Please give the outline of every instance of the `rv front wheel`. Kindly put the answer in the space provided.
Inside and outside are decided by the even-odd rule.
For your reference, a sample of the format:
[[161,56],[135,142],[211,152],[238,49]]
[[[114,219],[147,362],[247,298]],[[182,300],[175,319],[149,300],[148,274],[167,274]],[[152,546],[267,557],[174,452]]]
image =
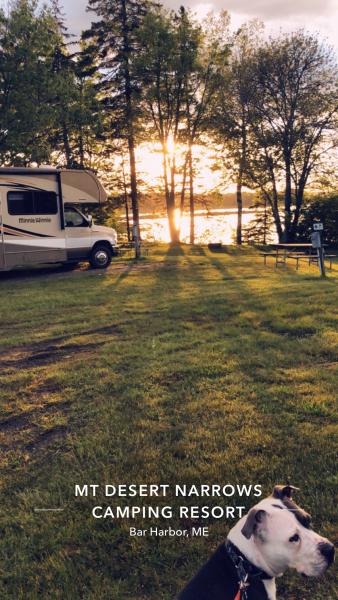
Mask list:
[[97,244],[93,249],[89,261],[93,268],[106,268],[110,265],[112,258],[112,252],[108,246],[104,244]]

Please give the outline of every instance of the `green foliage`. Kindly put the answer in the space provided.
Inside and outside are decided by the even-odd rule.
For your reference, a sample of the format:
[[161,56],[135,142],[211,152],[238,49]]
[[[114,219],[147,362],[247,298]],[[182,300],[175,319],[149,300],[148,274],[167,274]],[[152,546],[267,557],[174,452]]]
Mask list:
[[[137,170],[136,149],[139,142],[148,141],[160,144],[163,154],[165,199],[173,242],[179,239],[174,217],[180,182],[180,207],[185,205],[185,188],[189,189],[190,211],[194,215],[194,178],[198,169],[198,160],[193,145],[217,143],[216,150],[231,182],[236,184],[239,217],[241,212],[243,185],[259,192],[270,206],[279,238],[295,238],[306,191],[313,177],[322,178],[326,159],[335,144],[334,131],[336,124],[336,63],[330,49],[314,35],[298,31],[266,41],[262,40],[262,25],[253,20],[231,35],[229,27],[229,16],[225,11],[201,24],[182,6],[178,12],[165,10],[160,4],[146,0],[89,0],[89,7],[97,17],[73,53],[59,0],[51,0],[44,6],[37,0],[15,0],[9,4],[9,13],[0,10],[0,163],[7,165],[54,163],[74,168],[90,167],[100,172],[110,193],[130,196],[134,221],[138,221],[137,189],[142,181]],[[122,176],[111,172],[112,157],[129,155],[129,164]],[[241,224],[238,218],[237,240],[241,239]],[[284,196],[283,206],[279,200],[282,192]]]
[[32,163],[51,163],[59,160],[69,166],[83,166],[89,154],[89,146],[99,122],[93,85],[81,68],[81,62],[75,57],[71,57],[66,44],[67,36],[56,2],[50,7],[38,8],[38,2],[34,0],[17,0],[11,6],[11,11],[6,18],[2,12],[0,22],[0,159],[3,164],[26,165]]
[[338,247],[338,197],[336,194],[328,197],[318,198],[312,199],[306,203],[301,214],[298,229],[298,235],[299,239],[309,241],[313,229],[313,223],[317,221],[322,222],[324,227],[323,234],[323,241],[333,247]]
[[[255,93],[250,100],[250,129],[252,150],[247,170],[252,186],[261,190],[269,201],[273,212],[279,237],[290,242],[296,235],[300,213],[304,200],[304,194],[311,177],[322,169],[324,158],[335,144],[337,93],[337,77],[336,60],[332,49],[321,42],[316,36],[300,30],[274,38],[265,43],[261,42],[253,58],[252,69],[252,80],[255,87]],[[284,190],[283,207],[279,207],[277,187]]]
[[272,243],[273,240],[274,224],[273,216],[269,204],[258,197],[254,202],[252,207],[255,211],[255,216],[250,223],[243,228],[243,242],[249,244],[257,244],[266,245]]
[[[193,190],[193,144],[201,140],[202,134],[206,131],[207,115],[218,80],[218,58],[222,44],[216,45],[214,39],[209,39],[191,13],[183,7],[176,13],[167,11],[160,7],[147,15],[139,32],[140,53],[136,64],[142,85],[142,102],[145,117],[149,126],[147,130],[160,145],[163,158],[163,179],[171,239],[174,243],[179,237],[175,222],[175,198],[178,170],[182,172],[182,183],[180,209],[183,209],[187,169],[189,173],[190,211],[193,212],[194,203]],[[190,239],[194,238],[191,231]]]
[[50,13],[45,7],[38,12],[36,0],[17,0],[13,3],[9,17],[2,17],[0,27],[0,154],[2,162],[25,164],[31,161],[41,162],[48,160],[51,150],[48,135],[50,124],[54,121],[53,94],[53,80],[52,69],[55,47],[61,42]]
[[140,86],[135,66],[136,58],[140,50],[138,31],[142,22],[148,11],[150,4],[147,0],[89,0],[89,7],[100,19],[93,22],[90,29],[84,32],[82,36],[84,42],[83,55],[84,64],[90,72],[95,73],[97,77],[97,89],[99,93],[101,106],[106,118],[102,139],[109,144],[114,140],[118,139],[126,141],[130,132],[131,122],[134,129],[142,128],[140,121],[141,114],[138,100],[140,92]]

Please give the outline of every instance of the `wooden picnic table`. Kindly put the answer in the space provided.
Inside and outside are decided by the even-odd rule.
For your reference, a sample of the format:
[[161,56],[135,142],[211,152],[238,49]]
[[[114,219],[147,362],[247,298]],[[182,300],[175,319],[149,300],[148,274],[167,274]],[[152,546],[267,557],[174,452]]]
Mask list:
[[279,243],[274,245],[276,252],[276,257],[275,266],[281,265],[285,267],[287,258],[291,258],[296,260],[296,270],[299,266],[299,260],[302,258],[313,255],[313,247],[311,243]]
[[[281,265],[285,267],[287,258],[296,259],[296,268],[298,269],[300,260],[304,259],[309,261],[309,265],[313,262],[318,262],[318,256],[316,250],[311,243],[303,243],[295,242],[293,243],[278,243],[269,245],[276,251],[274,252],[267,252],[262,254],[264,257],[264,264],[266,264],[266,260],[269,255],[275,258],[275,266]],[[330,261],[330,270],[332,267],[332,259],[336,257],[332,255],[323,256]],[[323,248],[325,249],[326,245],[324,243]]]

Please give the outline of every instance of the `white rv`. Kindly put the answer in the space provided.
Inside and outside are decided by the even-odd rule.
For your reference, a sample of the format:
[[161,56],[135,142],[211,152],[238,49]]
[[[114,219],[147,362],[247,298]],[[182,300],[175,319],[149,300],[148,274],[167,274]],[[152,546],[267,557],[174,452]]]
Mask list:
[[105,268],[110,264],[112,256],[118,252],[117,235],[114,229],[93,224],[91,217],[86,217],[78,208],[83,204],[100,204],[106,200],[106,194],[98,179],[92,172],[84,170],[66,170],[51,168],[0,168],[0,271],[9,270],[17,266],[23,266],[41,263],[75,263],[87,259],[94,268]]

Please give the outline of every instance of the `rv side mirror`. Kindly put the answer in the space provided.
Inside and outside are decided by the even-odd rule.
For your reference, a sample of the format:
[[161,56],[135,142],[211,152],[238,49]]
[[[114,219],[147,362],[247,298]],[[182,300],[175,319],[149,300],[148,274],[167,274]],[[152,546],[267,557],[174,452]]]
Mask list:
[[92,215],[87,215],[88,226],[91,227],[92,227],[93,223],[93,220]]

